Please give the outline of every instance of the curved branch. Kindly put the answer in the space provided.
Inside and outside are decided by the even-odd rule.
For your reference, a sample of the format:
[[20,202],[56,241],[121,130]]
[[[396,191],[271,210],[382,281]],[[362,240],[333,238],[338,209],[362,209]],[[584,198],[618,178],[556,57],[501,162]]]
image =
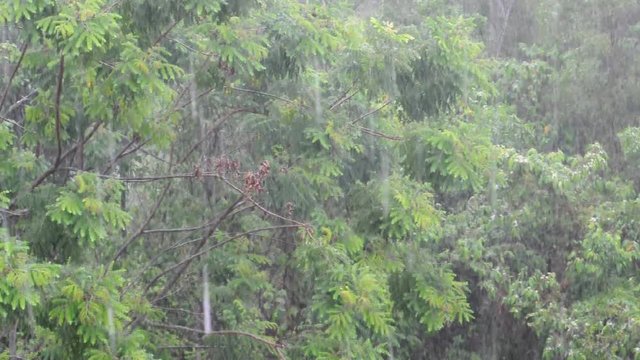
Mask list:
[[313,237],[311,233],[309,225],[290,218],[285,217],[281,215],[275,213],[267,209],[261,205],[256,201],[248,194],[244,191],[233,184],[223,177],[219,177],[222,181],[234,190],[239,193],[264,213],[275,218],[295,224],[306,229],[308,234],[312,239]]
[[279,359],[284,360],[286,359],[281,351],[283,345],[251,333],[237,330],[224,330],[212,331],[208,333],[202,330],[179,325],[174,325],[155,323],[146,321],[146,324],[154,327],[172,330],[185,331],[198,334],[206,335],[207,337],[220,336],[237,336],[248,337],[269,347],[276,352]]
[[[279,226],[275,226],[256,229],[252,230],[239,234],[234,235],[230,238],[214,244],[205,249],[198,252],[194,253],[181,261],[175,264],[164,270],[153,279],[150,284],[154,283],[163,276],[167,274],[186,263],[192,261],[196,258],[200,256],[205,254],[214,249],[222,246],[232,241],[244,236],[255,233],[265,231],[282,229],[293,228],[300,228],[302,225],[283,225]],[[198,238],[200,239],[195,240],[202,240],[202,238]],[[194,239],[189,242],[195,241]]]
[[[242,203],[244,197],[240,196],[237,200],[232,203],[216,220],[211,226],[207,233],[197,245],[191,251],[192,254],[198,253],[205,245],[210,236],[217,230],[222,222],[232,215],[237,213],[233,211]],[[168,292],[175,284],[192,262],[194,258],[189,258],[188,261],[185,261],[174,275],[165,285],[158,295],[152,301],[153,304],[165,296]],[[151,281],[147,286],[144,293],[148,291],[155,281]]]

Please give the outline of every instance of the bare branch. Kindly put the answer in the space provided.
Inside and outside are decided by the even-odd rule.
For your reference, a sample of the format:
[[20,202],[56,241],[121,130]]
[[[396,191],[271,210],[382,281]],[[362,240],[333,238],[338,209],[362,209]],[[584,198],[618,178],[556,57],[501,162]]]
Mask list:
[[345,102],[349,100],[359,92],[360,90],[358,89],[350,95],[347,96],[348,92],[353,88],[353,86],[346,91],[344,95],[334,102],[329,108],[330,112],[331,111],[338,107]]
[[182,19],[178,18],[155,40],[151,47],[155,47],[156,46],[171,32],[180,21]]
[[226,179],[222,177],[220,177],[225,183],[237,192],[241,194],[250,202],[263,212],[268,215],[297,225],[306,229],[311,238],[313,238],[312,234],[311,234],[309,225],[290,218],[285,217],[270,211],[258,203],[248,194],[244,191],[233,184]]
[[375,109],[364,114],[351,122],[350,124],[355,124],[360,121],[369,116],[378,112],[391,103],[393,101],[390,99],[386,101],[381,105],[381,106]]
[[241,88],[236,87],[232,86],[227,87],[229,88],[236,91],[249,93],[256,94],[268,97],[282,101],[288,103],[298,105],[300,105],[304,107],[308,107],[306,106],[298,103],[292,100],[276,95],[256,90]]
[[[118,250],[114,256],[112,263],[115,263],[118,259],[135,240],[141,236],[143,232],[157,212],[169,190],[171,186],[171,183],[167,183],[163,189],[158,199],[151,210],[149,214],[145,220],[134,234],[129,237],[125,242]],[[168,171],[171,172],[173,167],[173,157],[174,151],[172,146],[169,155],[169,162]]]
[[29,100],[31,96],[35,94],[37,91],[38,90],[33,90],[28,94],[23,97],[17,101],[17,102],[10,106],[6,112],[8,114],[12,112],[13,110],[17,108],[25,102]]
[[[221,223],[231,215],[236,207],[242,203],[244,196],[240,196],[237,200],[232,203],[217,219],[211,226],[208,232],[198,244],[192,250],[192,254],[199,252],[205,245],[210,236],[217,230]],[[172,288],[194,259],[192,258],[182,264],[182,265],[174,275],[167,283],[158,295],[154,299],[152,303],[156,302],[161,298],[165,296],[168,291]],[[146,286],[145,293],[146,293],[159,277],[157,277]]]
[[279,359],[284,360],[286,359],[280,350],[283,346],[275,342],[251,333],[234,330],[225,330],[213,331],[207,334],[202,330],[178,325],[174,325],[155,323],[146,321],[146,324],[153,327],[179,331],[183,331],[210,336],[240,336],[247,337],[264,344],[271,348],[277,354]]
[[104,174],[110,171],[115,164],[121,159],[137,151],[149,141],[144,141],[137,145],[132,149],[130,149],[132,145],[140,140],[138,136],[134,136],[134,137],[113,159],[109,161],[109,162],[105,168],[102,172]]
[[[100,177],[105,178],[109,178],[129,183],[144,183],[162,180],[178,179],[182,179],[195,178],[195,174],[190,173],[188,174],[176,174],[155,176],[137,177],[115,177],[107,175],[100,175]],[[218,177],[220,176],[212,174],[204,173],[200,175],[203,177]]]
[[120,156],[117,160],[119,160],[136,152],[141,149],[144,145],[148,144],[150,140],[146,140],[141,142],[133,148],[127,151]]
[[217,243],[212,245],[205,249],[198,252],[194,253],[181,261],[175,264],[164,270],[151,281],[154,283],[159,279],[177,268],[188,262],[192,261],[196,258],[205,254],[216,248],[223,246],[228,243],[239,238],[255,233],[265,231],[283,229],[299,228],[303,225],[282,225],[278,226],[274,226],[256,229],[241,233],[235,235],[230,238]]
[[16,216],[16,217],[28,215],[29,211],[28,209],[24,209],[12,210],[4,209],[0,208],[0,213],[4,213],[9,215],[12,216]]
[[1,110],[6,100],[9,90],[17,72],[21,65],[27,50],[29,46],[29,41],[25,41],[21,49],[21,53],[17,63],[12,72],[10,76],[7,84],[3,92],[2,97],[0,100],[0,110]]
[[204,135],[201,140],[200,140],[190,148],[184,156],[180,159],[179,163],[183,163],[198,147],[210,137],[212,133],[216,130],[229,119],[234,115],[239,113],[250,112],[250,109],[244,108],[240,109],[236,109],[224,115],[220,118],[212,125],[210,129],[208,129]]
[[62,90],[62,86],[64,75],[64,55],[61,55],[60,59],[56,90],[55,101],[55,129],[57,145],[57,154],[56,159],[54,165],[56,168],[60,165],[62,153],[61,130],[61,125],[60,102]]
[[194,98],[192,98],[188,101],[181,105],[177,106],[177,109],[181,109],[184,108],[189,105],[195,101],[196,101],[210,93],[214,90],[216,89],[215,85],[214,87],[211,87],[206,90],[205,90],[199,94]]
[[[126,292],[132,285],[165,253],[172,250],[195,243],[202,241],[203,237],[187,240],[187,238],[191,235],[187,235],[175,243],[175,244],[165,248],[157,252],[140,271],[138,271],[136,275],[132,277],[130,283],[126,287],[124,292]],[[246,207],[235,210],[234,213],[230,214],[230,217],[233,217],[237,213],[243,212],[250,209],[255,206],[251,205]],[[165,273],[161,274],[164,275]]]
[[361,131],[362,133],[373,136],[395,141],[400,141],[404,139],[403,137],[384,134],[384,133],[380,132],[360,126],[356,125],[352,125]]
[[166,233],[190,232],[201,230],[210,226],[216,221],[214,220],[208,222],[201,225],[190,227],[177,228],[157,229],[153,229],[145,230],[144,229],[143,234]]
[[20,129],[24,129],[25,128],[16,121],[8,118],[7,118],[3,116],[0,116],[0,119],[20,128]]
[[178,350],[179,349],[209,349],[218,348],[218,346],[196,345],[161,345],[163,346],[158,346],[157,349],[165,349],[169,350],[174,349]]
[[[30,190],[32,191],[40,185],[47,177],[56,172],[59,166],[59,163],[53,165],[36,179],[31,185]],[[82,144],[83,145],[87,143],[95,133],[98,129],[102,123],[100,122],[96,122],[93,127],[89,134],[83,139]],[[60,156],[59,162],[61,162],[67,158],[72,152],[76,150],[80,143],[77,143]]]
[[138,238],[143,234],[146,227],[155,215],[163,201],[172,183],[167,183],[163,189],[159,197],[156,201],[145,220],[140,226],[136,232],[129,237],[121,247],[117,251],[113,258],[112,263],[115,263],[118,259],[134,241]]

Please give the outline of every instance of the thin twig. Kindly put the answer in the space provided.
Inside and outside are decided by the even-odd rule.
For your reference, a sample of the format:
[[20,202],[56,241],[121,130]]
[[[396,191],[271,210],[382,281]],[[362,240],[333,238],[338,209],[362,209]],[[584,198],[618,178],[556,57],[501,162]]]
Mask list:
[[207,130],[202,139],[195,143],[180,160],[179,163],[183,163],[201,144],[210,138],[210,135],[229,119],[234,115],[240,113],[249,112],[252,110],[245,108],[236,109],[224,115],[220,118],[212,125],[210,129]]
[[12,210],[4,209],[0,208],[0,213],[4,213],[13,216],[23,216],[28,214],[29,212],[29,210],[28,209],[24,209]]
[[286,102],[291,104],[300,105],[304,107],[308,107],[307,106],[303,104],[299,104],[296,102],[292,100],[276,95],[268,93],[261,91],[249,89],[235,87],[233,86],[228,86],[228,88],[229,88],[236,91],[249,93],[256,94],[276,99],[281,101]]
[[[143,234],[143,232],[157,212],[169,190],[171,186],[171,183],[167,183],[163,189],[158,199],[151,210],[148,216],[135,233],[128,238],[125,242],[118,250],[114,256],[112,264],[116,262],[119,258],[133,242]],[[173,166],[172,167],[173,160],[173,155],[174,151],[172,146],[169,155],[169,165],[168,169],[171,173]]]
[[148,235],[146,234],[163,233],[171,233],[188,232],[192,232],[197,230],[201,230],[210,226],[216,221],[214,220],[208,222],[201,225],[190,227],[176,228],[154,229],[145,230],[144,229],[143,234]]
[[[42,183],[47,177],[56,172],[60,164],[54,164],[34,181],[29,189],[32,191]],[[83,145],[87,143],[95,133],[98,129],[102,123],[100,122],[96,122],[87,137],[84,138],[82,142]],[[64,161],[81,143],[77,143],[60,156],[60,162]]]
[[263,212],[268,215],[300,226],[306,229],[309,235],[313,238],[312,234],[310,233],[310,229],[309,225],[290,218],[285,217],[270,211],[262,206],[257,202],[248,194],[241,189],[236,186],[223,177],[220,177],[220,179],[237,192],[241,194],[250,202]]
[[137,231],[128,238],[125,242],[117,251],[112,260],[112,263],[115,263],[118,259],[135,240],[141,236],[151,220],[155,215],[163,201],[168,191],[171,186],[171,183],[167,183],[163,189],[159,197],[153,206],[149,214],[145,220],[140,226]]
[[151,47],[153,48],[153,47],[157,46],[160,41],[165,38],[174,27],[179,23],[181,19],[179,18],[178,18],[155,40]]
[[150,140],[146,140],[141,142],[133,148],[122,154],[118,160],[119,160],[130,155],[130,154],[134,153],[139,150],[144,146],[150,142]]
[[29,100],[31,96],[35,94],[37,91],[38,90],[33,90],[33,91],[23,97],[15,103],[9,107],[6,113],[9,114],[15,109],[19,107],[20,105]]
[[143,149],[140,149],[140,152],[153,158],[157,160],[165,163],[171,165],[167,160],[160,157],[159,156],[148,151]]
[[177,308],[164,307],[155,305],[154,307],[158,309],[176,312],[180,312],[196,316],[199,316],[203,313],[195,312],[188,310]]
[[119,6],[122,2],[124,0],[117,0],[112,3],[104,8],[101,12],[102,13],[110,12],[113,8]]
[[133,139],[124,146],[113,159],[111,159],[105,168],[102,172],[104,174],[109,172],[115,163],[129,147],[130,147],[138,140],[137,137],[133,137],[135,138]]
[[[107,179],[111,179],[121,181],[127,183],[144,183],[163,180],[180,179],[188,179],[200,177],[201,178],[220,178],[221,176],[213,173],[207,172],[203,172],[197,175],[193,173],[164,175],[154,176],[128,177],[119,177],[103,174],[98,175],[99,177]],[[72,170],[80,170],[76,169],[70,168]]]
[[254,340],[266,345],[276,352],[279,359],[284,360],[286,359],[279,349],[283,346],[282,345],[259,336],[251,333],[235,330],[224,330],[212,331],[208,333],[203,330],[188,327],[179,325],[174,325],[155,323],[146,321],[146,324],[153,327],[162,328],[172,330],[185,331],[208,336],[239,336],[248,337]]
[[0,110],[1,110],[4,104],[8,94],[11,85],[14,79],[17,72],[21,65],[27,50],[29,46],[29,42],[27,39],[23,45],[21,49],[21,53],[18,62],[14,68],[10,76],[7,84],[3,92],[2,99],[1,97],[0,104]]
[[282,229],[299,228],[304,225],[295,225],[284,225],[261,228],[252,230],[239,234],[234,235],[228,239],[222,241],[214,244],[205,249],[198,252],[194,253],[186,258],[164,270],[154,278],[153,282],[157,281],[158,279],[167,274],[186,263],[192,261],[196,258],[203,255],[232,241],[242,237],[248,235],[259,232],[265,231]]
[[150,141],[148,140],[144,141],[140,143],[133,148],[129,149],[134,143],[140,140],[138,136],[134,136],[134,138],[110,161],[106,167],[102,172],[104,174],[110,171],[115,164],[120,160],[125,157],[137,151],[142,147]]
[[210,93],[217,88],[214,86],[212,87],[211,87],[197,95],[195,98],[191,98],[190,100],[179,106],[177,106],[177,109],[182,109],[189,105],[195,101],[196,101]]
[[346,95],[353,87],[353,86],[346,92],[345,92],[345,96],[343,96],[340,98],[329,107],[329,110],[332,111],[336,108],[338,107],[345,102],[349,100],[354,96],[359,93],[360,90],[358,89],[353,93],[351,95],[347,96]]
[[173,350],[188,349],[211,349],[220,348],[220,346],[204,345],[161,345],[163,346],[158,346],[157,349],[163,349],[170,350],[175,349]]
[[379,107],[366,113],[352,121],[351,120],[351,124],[355,124],[360,121],[369,116],[378,112],[391,103],[393,101],[390,99],[386,101]]
[[[237,200],[232,203],[218,218],[211,226],[209,230],[198,245],[192,250],[192,254],[199,252],[206,243],[209,237],[213,235],[223,221],[226,220],[236,207],[242,203],[243,196],[239,196]],[[160,292],[151,303],[157,302],[161,298],[165,296],[168,291],[172,288],[191,263],[193,259],[188,260],[190,261],[185,262],[182,266],[166,284]],[[154,282],[150,282],[146,287],[145,294],[150,288]]]
[[218,56],[218,54],[211,52],[207,53],[194,48],[180,40],[176,39],[177,38],[168,37],[169,41],[173,41],[182,46],[188,50],[192,52],[198,53],[198,54],[209,57]]
[[0,116],[0,119],[9,123],[20,128],[20,129],[24,129],[25,128],[16,121],[8,118],[7,118],[3,116]]
[[369,135],[386,139],[388,140],[399,141],[403,140],[405,138],[398,136],[388,135],[381,132],[370,129],[361,126],[355,125],[351,125],[354,127],[358,129],[363,133]]
[[[217,230],[221,223],[231,215],[234,209],[242,203],[243,197],[241,196],[235,201],[220,215],[215,223],[211,227],[207,233],[198,244],[192,249],[192,253],[197,253],[206,243],[209,237]],[[160,300],[165,297],[190,265],[192,261],[192,259],[182,265],[170,280],[165,285],[160,292],[150,303],[154,304]],[[132,320],[127,325],[128,328],[132,329],[145,320],[146,316],[142,314]],[[145,296],[150,289],[161,276],[157,276],[149,282],[145,288],[144,292]]]
[[[123,293],[127,291],[136,281],[139,278],[165,253],[172,250],[195,243],[203,240],[203,237],[195,238],[197,239],[185,240],[191,235],[187,235],[178,241],[174,244],[159,251],[148,261],[144,268],[137,272],[135,276],[131,277],[131,281],[124,289]],[[253,207],[253,204],[244,208],[240,208],[230,215],[232,218],[236,214],[247,210]]]

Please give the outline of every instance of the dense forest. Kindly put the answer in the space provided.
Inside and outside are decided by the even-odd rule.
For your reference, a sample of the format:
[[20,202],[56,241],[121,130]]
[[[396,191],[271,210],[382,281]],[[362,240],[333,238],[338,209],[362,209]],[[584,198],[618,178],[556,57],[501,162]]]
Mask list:
[[640,1],[627,0],[1,0],[0,9],[0,359],[232,359],[585,359],[640,359]]

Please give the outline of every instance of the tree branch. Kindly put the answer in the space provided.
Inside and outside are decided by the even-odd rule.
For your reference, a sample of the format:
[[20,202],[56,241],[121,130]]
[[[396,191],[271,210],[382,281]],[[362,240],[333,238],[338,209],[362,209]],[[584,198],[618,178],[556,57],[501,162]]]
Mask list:
[[279,359],[284,360],[286,359],[280,350],[283,346],[282,345],[251,333],[235,330],[223,330],[213,331],[207,334],[202,330],[179,325],[174,325],[155,323],[146,321],[146,324],[153,327],[166,329],[169,330],[183,331],[205,335],[210,337],[217,336],[240,336],[247,337],[266,345],[274,351],[275,351]]
[[[36,179],[32,184],[29,190],[33,191],[37,187],[49,176],[54,173],[59,168],[59,163],[53,165]],[[82,142],[83,145],[87,143],[95,133],[99,127],[102,123],[100,122],[96,122],[90,133],[85,138]],[[66,159],[81,143],[77,143],[60,156],[60,162]]]
[[251,110],[243,107],[242,109],[236,109],[224,115],[215,122],[212,126],[204,135],[201,140],[200,140],[190,148],[184,156],[180,159],[179,163],[183,163],[200,145],[208,139],[213,132],[219,128],[220,126],[234,115],[239,113],[248,112]]
[[[124,292],[126,292],[133,283],[138,279],[165,253],[169,251],[198,242],[202,241],[203,237],[187,240],[189,234],[178,241],[174,244],[159,251],[150,259],[143,269],[138,271],[136,275],[132,277],[130,283],[125,288]],[[229,216],[235,216],[235,213],[239,213],[247,210],[253,207],[251,204],[250,206],[236,210]],[[158,281],[156,280],[166,273],[164,273],[156,279],[153,279],[152,282]]]
[[20,105],[29,100],[31,96],[35,94],[37,91],[38,90],[33,90],[33,91],[23,97],[17,101],[17,102],[10,106],[6,112],[7,114],[11,113],[14,109],[18,108]]
[[29,212],[29,210],[28,209],[24,209],[12,210],[4,209],[0,208],[0,213],[3,213],[12,216],[18,217],[27,215]]
[[303,104],[299,104],[296,102],[292,100],[276,95],[256,90],[241,88],[236,87],[232,86],[228,86],[228,88],[229,88],[236,91],[250,93],[264,96],[279,100],[287,103],[296,105],[300,105],[304,107],[308,107],[307,106]]
[[355,124],[360,121],[369,116],[378,112],[391,103],[393,101],[390,99],[386,101],[379,107],[366,113],[352,121],[351,122],[350,124]]
[[186,258],[164,270],[153,279],[150,283],[155,283],[159,279],[177,268],[188,262],[192,261],[196,258],[205,254],[216,248],[220,247],[232,241],[247,235],[259,232],[273,230],[283,229],[298,228],[303,227],[300,225],[282,225],[280,226],[275,226],[256,229],[241,233],[235,235],[230,238],[214,244],[207,248],[198,252],[192,254]]
[[201,225],[190,227],[177,228],[155,229],[143,230],[143,234],[166,233],[192,232],[194,231],[203,229],[208,227],[212,225],[216,220],[213,220],[208,222]]
[[20,128],[20,129],[24,129],[25,128],[16,121],[5,117],[0,115],[0,120],[5,121],[11,124]]
[[344,95],[337,100],[329,107],[329,111],[333,111],[334,109],[338,107],[345,102],[349,100],[359,92],[360,90],[358,89],[350,95],[347,96],[348,92],[353,88],[353,86],[347,90]]
[[[181,174],[161,175],[157,176],[135,177],[115,177],[107,175],[100,175],[100,177],[105,178],[109,178],[117,180],[128,183],[144,183],[162,180],[179,179],[187,179],[197,177],[192,172],[187,174]],[[217,175],[208,173],[204,173],[199,176],[204,177],[220,177]]]
[[129,150],[131,146],[140,140],[138,136],[134,136],[132,140],[124,146],[122,150],[111,160],[109,162],[105,168],[102,172],[104,174],[110,171],[115,164],[121,159],[135,152],[145,145],[148,141],[144,141],[134,147],[133,149]]
[[248,194],[233,184],[223,177],[220,177],[220,179],[237,192],[241,194],[250,202],[263,212],[268,215],[297,225],[306,229],[308,234],[313,239],[313,235],[311,233],[309,225],[290,218],[285,217],[270,211],[262,206],[258,203]]
[[60,59],[56,90],[55,101],[55,127],[57,146],[57,154],[56,159],[54,165],[56,168],[60,165],[62,153],[61,128],[60,99],[61,101],[62,86],[64,75],[64,55],[61,55]]
[[125,242],[118,250],[112,259],[112,263],[115,263],[118,259],[135,240],[141,236],[144,232],[144,230],[151,220],[155,215],[163,201],[172,183],[167,183],[163,189],[157,201],[156,201],[144,222],[143,222],[135,233],[128,238]]
[[[220,225],[233,211],[239,204],[241,204],[244,197],[240,196],[237,200],[232,203],[218,218],[211,226],[208,232],[192,251],[192,254],[199,252],[206,243],[210,236],[217,230]],[[174,286],[177,281],[195,258],[191,258],[183,264],[174,275],[167,283],[158,295],[150,302],[154,303],[165,296],[168,291]],[[147,286],[144,293],[148,291],[155,281],[151,281]]]
[[403,137],[384,134],[384,133],[380,132],[367,128],[357,125],[351,125],[354,127],[358,129],[363,133],[369,135],[382,138],[389,140],[396,141],[400,141],[404,139]]
[[166,37],[175,27],[180,21],[182,19],[178,18],[155,40],[151,47],[153,48],[154,47],[158,45],[160,41]]
[[14,68],[10,76],[7,84],[3,92],[2,97],[0,101],[0,110],[1,110],[6,100],[9,90],[17,72],[21,65],[27,50],[29,46],[29,42],[27,39],[23,45],[21,49],[21,53],[18,62]]

